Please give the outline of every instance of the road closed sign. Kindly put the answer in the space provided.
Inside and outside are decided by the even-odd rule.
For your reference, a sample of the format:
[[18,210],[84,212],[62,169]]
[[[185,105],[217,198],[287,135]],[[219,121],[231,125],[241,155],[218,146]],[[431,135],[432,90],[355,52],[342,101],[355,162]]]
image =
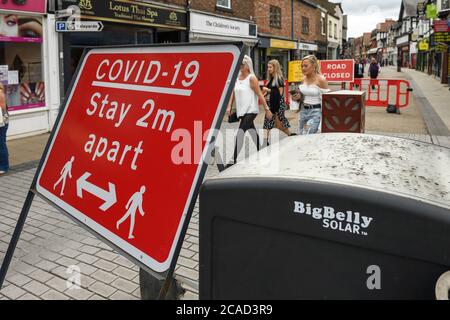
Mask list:
[[205,169],[204,161],[215,130],[219,128],[225,106],[238,72],[242,49],[240,45],[228,44],[93,49],[84,56],[38,173],[37,192],[95,233],[155,272],[166,272],[170,266],[190,210],[193,206]]
[[322,60],[320,63],[321,71],[322,75],[330,82],[354,82],[354,60]]

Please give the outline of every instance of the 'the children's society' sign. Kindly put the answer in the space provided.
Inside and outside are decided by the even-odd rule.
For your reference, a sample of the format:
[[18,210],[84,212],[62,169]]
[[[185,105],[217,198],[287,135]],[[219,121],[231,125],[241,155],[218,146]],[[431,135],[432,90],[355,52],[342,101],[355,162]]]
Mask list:
[[214,129],[218,127],[238,71],[242,48],[233,44],[210,44],[155,47],[94,49],[86,54],[82,63],[38,175],[37,192],[97,234],[144,265],[157,272],[164,272],[169,268],[189,210],[195,198],[203,173],[202,166]]

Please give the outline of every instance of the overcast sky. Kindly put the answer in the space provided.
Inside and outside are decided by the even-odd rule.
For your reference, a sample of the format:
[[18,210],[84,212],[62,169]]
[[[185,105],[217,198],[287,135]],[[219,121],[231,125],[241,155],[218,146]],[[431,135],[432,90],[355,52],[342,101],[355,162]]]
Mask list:
[[340,0],[342,1],[333,0],[329,2],[341,2],[343,7],[344,13],[348,15],[348,37],[359,37],[365,32],[371,32],[379,22],[384,22],[385,18],[393,18],[398,20],[400,10],[401,0]]

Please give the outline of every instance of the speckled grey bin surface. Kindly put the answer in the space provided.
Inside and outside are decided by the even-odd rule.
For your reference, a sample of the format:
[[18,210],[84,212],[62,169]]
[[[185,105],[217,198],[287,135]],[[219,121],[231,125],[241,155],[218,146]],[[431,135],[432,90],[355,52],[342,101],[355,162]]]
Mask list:
[[445,208],[450,209],[450,149],[412,140],[376,135],[337,133],[291,137],[269,147],[241,162],[218,175],[213,179],[226,179],[247,177],[274,177],[282,179],[297,179],[346,185],[390,193],[419,200]]

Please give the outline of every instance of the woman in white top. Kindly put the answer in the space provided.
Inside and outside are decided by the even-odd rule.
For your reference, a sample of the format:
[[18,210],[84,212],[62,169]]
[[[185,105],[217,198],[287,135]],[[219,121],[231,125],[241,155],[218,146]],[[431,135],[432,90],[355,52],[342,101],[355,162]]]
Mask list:
[[303,82],[299,87],[300,92],[304,99],[304,102],[300,113],[299,126],[300,134],[312,134],[317,133],[322,115],[322,94],[329,91],[328,83],[324,76],[319,73],[319,65],[316,57],[312,55],[302,58],[302,71],[304,79]]
[[251,58],[246,55],[244,58],[240,68],[240,72],[227,108],[227,114],[231,115],[231,106],[234,100],[235,100],[237,116],[240,120],[239,129],[236,138],[236,143],[234,151],[234,164],[237,160],[237,156],[242,148],[243,140],[246,131],[249,131],[251,136],[255,143],[258,151],[260,146],[258,134],[254,125],[254,121],[259,112],[259,107],[258,98],[263,104],[265,109],[266,117],[270,118],[273,116],[261,91],[259,85],[258,80],[253,71],[253,66]]

